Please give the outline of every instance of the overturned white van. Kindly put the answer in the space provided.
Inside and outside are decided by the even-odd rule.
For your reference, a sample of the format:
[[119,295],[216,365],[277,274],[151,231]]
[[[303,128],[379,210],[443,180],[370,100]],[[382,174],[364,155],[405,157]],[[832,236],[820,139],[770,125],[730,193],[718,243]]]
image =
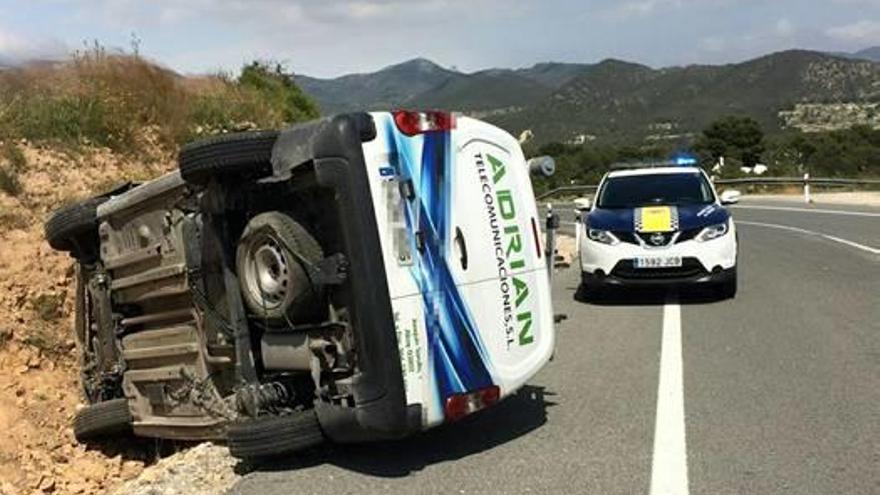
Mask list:
[[82,441],[131,430],[137,435],[184,439],[226,439],[234,455],[247,458],[292,452],[329,439],[347,442],[401,437],[489,407],[518,389],[548,361],[555,347],[550,291],[529,171],[517,141],[506,132],[477,120],[445,112],[397,112],[343,114],[281,130],[224,135],[187,145],[181,152],[178,171],[141,185],[131,186],[57,210],[46,223],[46,238],[54,248],[70,252],[78,262],[76,335],[81,352],[83,392],[89,405],[77,413],[73,428]]

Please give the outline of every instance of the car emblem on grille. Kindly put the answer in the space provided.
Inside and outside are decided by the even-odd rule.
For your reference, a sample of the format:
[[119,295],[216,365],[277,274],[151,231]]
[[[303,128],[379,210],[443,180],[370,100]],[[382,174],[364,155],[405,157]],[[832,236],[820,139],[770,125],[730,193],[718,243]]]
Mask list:
[[652,245],[656,246],[660,246],[665,245],[666,241],[666,240],[665,236],[661,233],[655,233],[650,236],[649,240]]

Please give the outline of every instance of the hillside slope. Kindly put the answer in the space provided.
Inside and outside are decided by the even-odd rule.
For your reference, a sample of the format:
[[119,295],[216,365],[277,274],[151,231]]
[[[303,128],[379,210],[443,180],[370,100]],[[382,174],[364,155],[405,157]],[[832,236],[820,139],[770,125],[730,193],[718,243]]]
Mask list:
[[456,110],[480,114],[513,132],[532,129],[539,141],[566,140],[580,134],[616,139],[653,137],[661,138],[698,131],[707,123],[725,114],[744,114],[756,118],[770,131],[781,128],[780,112],[805,103],[860,103],[880,101],[880,65],[867,60],[849,58],[804,50],[792,50],[772,54],[740,63],[716,66],[704,65],[658,69],[619,60],[607,60],[597,64],[540,64],[528,69],[495,69],[468,74],[445,69],[423,59],[408,62],[373,73],[323,80],[298,77],[305,91],[317,100],[326,113],[364,109],[386,109],[402,106]]
[[[80,402],[77,362],[73,334],[73,259],[51,249],[44,240],[42,226],[48,213],[61,204],[97,193],[123,181],[148,179],[174,167],[173,156],[162,153],[137,159],[115,154],[105,148],[85,148],[72,153],[19,141],[6,141],[4,147],[15,146],[24,158],[17,168],[19,187],[15,194],[0,191],[0,372],[0,425],[5,439],[0,443],[0,494],[39,493],[67,494],[100,492],[137,475],[155,457],[145,442],[122,441],[103,445],[102,450],[88,449],[75,441],[70,427],[74,411]],[[0,165],[9,166],[5,157]]]

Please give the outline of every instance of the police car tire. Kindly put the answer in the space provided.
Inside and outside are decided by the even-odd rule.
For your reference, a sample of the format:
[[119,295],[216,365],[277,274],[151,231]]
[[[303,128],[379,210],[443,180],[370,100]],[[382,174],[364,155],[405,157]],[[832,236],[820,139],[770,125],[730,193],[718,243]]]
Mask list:
[[204,185],[214,178],[224,178],[244,176],[258,178],[270,175],[272,171],[271,157],[274,145],[279,135],[277,130],[262,130],[225,134],[203,139],[187,144],[181,148],[178,158],[178,165],[182,178],[188,183],[196,185]]
[[325,439],[314,409],[278,416],[266,416],[242,420],[231,423],[227,430],[227,442],[231,455],[240,459],[259,459],[298,452],[321,444]]
[[580,301],[588,302],[595,299],[598,294],[600,287],[594,284],[587,281],[587,277],[585,272],[581,272],[581,283],[579,287],[578,286],[577,296]]
[[735,298],[737,291],[737,273],[734,267],[732,275],[730,279],[722,283],[718,288],[719,295],[724,299],[731,299]]
[[75,437],[79,442],[83,443],[111,436],[130,433],[132,418],[126,398],[120,398],[88,405],[76,412],[73,422],[73,428]]

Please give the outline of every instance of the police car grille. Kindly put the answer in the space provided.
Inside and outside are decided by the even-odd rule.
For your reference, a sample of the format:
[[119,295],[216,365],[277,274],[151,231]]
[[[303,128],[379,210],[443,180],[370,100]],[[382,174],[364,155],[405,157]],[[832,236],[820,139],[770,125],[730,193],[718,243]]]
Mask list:
[[645,245],[653,247],[661,247],[669,245],[676,232],[667,232],[665,233],[639,233],[637,234],[641,239]]
[[636,234],[632,232],[626,231],[612,231],[612,234],[616,237],[622,242],[636,245],[640,245],[636,238]]

